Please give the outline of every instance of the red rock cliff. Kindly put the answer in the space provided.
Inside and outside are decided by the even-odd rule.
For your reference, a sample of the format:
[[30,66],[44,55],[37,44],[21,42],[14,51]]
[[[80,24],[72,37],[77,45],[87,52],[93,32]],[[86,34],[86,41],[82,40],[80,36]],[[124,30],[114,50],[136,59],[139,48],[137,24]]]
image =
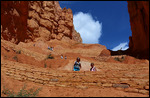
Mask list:
[[11,41],[15,43],[18,43],[19,41],[23,41],[27,38],[26,29],[27,31],[27,26],[28,10],[28,2],[24,1],[1,1],[1,38],[7,40]]
[[74,30],[73,21],[73,17],[72,10],[70,9],[63,8],[62,10],[58,2],[59,1],[1,1],[1,38],[15,43],[19,43],[20,41],[24,41],[26,42],[40,39],[48,41],[52,39],[56,39],[60,40],[68,38],[71,39],[75,40],[78,42],[82,42],[82,40],[79,34]]
[[128,1],[128,10],[130,18],[130,22],[132,33],[132,37],[129,37],[130,43],[129,41],[129,46],[130,54],[136,57],[141,58],[148,58],[149,60],[149,1]]

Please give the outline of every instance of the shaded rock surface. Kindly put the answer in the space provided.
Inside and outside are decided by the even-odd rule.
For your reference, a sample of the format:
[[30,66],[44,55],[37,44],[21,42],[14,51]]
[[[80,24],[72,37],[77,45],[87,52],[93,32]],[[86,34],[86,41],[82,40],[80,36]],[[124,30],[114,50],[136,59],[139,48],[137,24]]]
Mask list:
[[129,43],[129,49],[130,53],[128,53],[136,57],[140,58],[144,58],[149,59],[149,1],[128,1],[128,10],[130,18],[130,22],[132,33],[132,37],[129,37],[130,42]]
[[12,42],[15,43],[17,43],[21,41],[26,41],[24,40],[28,38],[27,32],[26,34],[27,27],[28,11],[28,3],[30,2],[22,1],[1,1],[1,38]]

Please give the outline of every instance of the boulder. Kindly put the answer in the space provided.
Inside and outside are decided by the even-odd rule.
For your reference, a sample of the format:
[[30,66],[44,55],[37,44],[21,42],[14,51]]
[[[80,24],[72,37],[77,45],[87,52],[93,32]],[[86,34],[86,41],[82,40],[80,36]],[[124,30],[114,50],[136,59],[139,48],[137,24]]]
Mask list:
[[105,49],[103,49],[100,54],[99,56],[111,56],[111,52],[109,50]]

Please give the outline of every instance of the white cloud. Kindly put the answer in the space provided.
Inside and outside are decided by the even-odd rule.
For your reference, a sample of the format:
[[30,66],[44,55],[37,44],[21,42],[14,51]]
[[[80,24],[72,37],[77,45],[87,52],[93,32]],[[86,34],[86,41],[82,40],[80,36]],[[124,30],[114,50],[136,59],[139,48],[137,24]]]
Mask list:
[[125,43],[121,43],[117,46],[112,49],[114,51],[121,50],[119,49],[123,50],[127,50],[129,47],[128,46],[128,42],[123,42]]
[[93,15],[91,15],[88,13],[79,12],[77,13],[73,16],[73,21],[75,28],[76,31],[79,32],[83,41],[83,43],[93,44],[98,43],[99,43],[99,38],[101,37],[102,33],[102,23],[99,23],[99,21],[95,21],[92,16]]

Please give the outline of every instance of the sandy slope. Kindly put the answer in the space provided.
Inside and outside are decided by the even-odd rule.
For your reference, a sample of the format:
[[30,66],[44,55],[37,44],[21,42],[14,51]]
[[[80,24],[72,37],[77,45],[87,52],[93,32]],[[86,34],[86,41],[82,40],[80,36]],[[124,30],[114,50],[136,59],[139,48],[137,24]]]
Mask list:
[[[6,96],[2,92],[4,86],[12,90],[17,91],[26,83],[28,88],[35,86],[36,87],[43,87],[38,96],[53,97],[51,96],[61,97],[70,96],[74,97],[85,96],[89,97],[90,96],[109,97],[107,96],[114,97],[138,97],[149,96],[148,92],[149,92],[149,60],[140,60],[129,56],[125,56],[124,62],[115,61],[113,58],[115,57],[100,57],[98,56],[105,47],[101,45],[93,44],[82,44],[71,41],[66,42],[54,40],[53,41],[45,42],[42,41],[29,43],[19,43],[19,45],[16,45],[7,41],[1,40],[1,92],[2,96]],[[82,67],[80,72],[73,72],[72,69],[74,63],[77,57],[81,57],[81,63]],[[119,83],[117,84],[124,83],[130,85],[130,89],[116,88],[112,86],[114,83]],[[89,72],[91,62],[94,63],[98,71],[96,72]],[[46,48],[49,46],[54,46],[54,51],[51,51]],[[53,55],[54,59],[46,59],[49,54]],[[63,56],[67,56],[67,60],[60,58],[61,53]],[[58,82],[50,82],[50,79],[58,79]],[[19,55],[17,51],[22,51]]]

